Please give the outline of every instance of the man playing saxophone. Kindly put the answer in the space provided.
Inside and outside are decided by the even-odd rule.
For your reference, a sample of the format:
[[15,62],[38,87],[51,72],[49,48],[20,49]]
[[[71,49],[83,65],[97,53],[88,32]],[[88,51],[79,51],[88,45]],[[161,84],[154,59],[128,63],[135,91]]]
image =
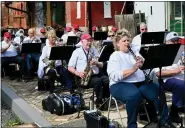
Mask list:
[[[99,72],[99,68],[101,68],[103,67],[103,63],[102,62],[98,62],[96,58],[95,60],[94,57],[98,57],[99,55],[97,51],[94,47],[91,47],[92,43],[92,37],[88,34],[83,34],[81,37],[82,47],[78,48],[74,51],[73,52],[68,64],[68,70],[73,74],[78,77],[78,81],[81,78],[82,81],[86,79],[87,80],[86,77],[90,77],[89,81],[88,81],[84,81],[88,83],[87,86],[88,87],[93,87],[95,90],[96,96],[97,98],[95,104],[96,102],[96,107],[100,107],[99,106],[102,102],[102,92],[104,88],[108,87],[108,85],[109,81],[107,76],[103,75]],[[85,69],[90,69],[88,70],[85,73]],[[92,74],[90,72],[90,76],[88,75],[90,71]]]
[[49,45],[44,46],[42,52],[42,54],[39,60],[38,75],[39,78],[43,78],[44,74],[45,75],[49,76],[49,80],[50,92],[52,93],[54,89],[55,88],[54,83],[57,77],[57,75],[60,75],[61,82],[63,78],[65,83],[65,84],[68,90],[72,91],[72,82],[69,77],[68,72],[68,70],[62,66],[61,61],[62,60],[50,60],[48,59],[50,55],[51,50],[51,46],[52,47],[56,46],[55,42],[56,40],[56,33],[54,32],[49,32],[48,35]]

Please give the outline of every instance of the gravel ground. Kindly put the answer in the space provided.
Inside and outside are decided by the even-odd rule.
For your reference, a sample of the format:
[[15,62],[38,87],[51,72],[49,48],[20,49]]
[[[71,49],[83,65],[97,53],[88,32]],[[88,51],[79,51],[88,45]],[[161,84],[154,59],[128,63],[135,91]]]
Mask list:
[[68,122],[70,123],[65,123],[60,125],[56,125],[52,127],[54,128],[61,127],[66,128],[70,128],[74,127],[85,128],[86,127],[86,123],[84,119],[81,119],[77,120]]
[[10,108],[11,107],[8,107],[2,100],[1,103],[1,120],[2,118],[1,123],[1,127],[5,127],[3,126],[5,125],[7,121],[11,120],[15,120],[17,116],[15,114]]

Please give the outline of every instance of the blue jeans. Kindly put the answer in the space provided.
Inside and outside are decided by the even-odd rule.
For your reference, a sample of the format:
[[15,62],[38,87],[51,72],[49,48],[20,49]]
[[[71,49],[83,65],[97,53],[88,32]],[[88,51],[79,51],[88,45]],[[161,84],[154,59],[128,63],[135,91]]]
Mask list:
[[183,105],[183,100],[185,92],[185,86],[184,81],[179,79],[173,78],[169,79],[163,84],[164,89],[168,91],[172,92],[173,96],[172,94],[172,105],[174,105],[178,107],[184,106]]
[[37,53],[33,53],[31,54],[26,54],[26,57],[27,69],[29,72],[32,68],[32,60],[35,60],[38,64],[39,62],[39,61],[41,54]]
[[[139,108],[143,98],[144,98],[150,101],[153,101],[156,109],[156,112],[159,112],[159,107],[160,102],[158,97],[159,91],[159,86],[154,83],[147,84],[143,84],[137,87],[135,84],[129,83],[121,82],[110,86],[110,92],[112,96],[118,100],[119,100],[124,103],[126,103],[126,109],[128,117],[128,123],[127,121],[128,127],[129,128],[137,128],[137,117]],[[161,108],[162,108],[161,115],[161,119],[166,119],[168,116],[168,109],[166,103],[166,101],[163,88],[162,90],[161,88]]]

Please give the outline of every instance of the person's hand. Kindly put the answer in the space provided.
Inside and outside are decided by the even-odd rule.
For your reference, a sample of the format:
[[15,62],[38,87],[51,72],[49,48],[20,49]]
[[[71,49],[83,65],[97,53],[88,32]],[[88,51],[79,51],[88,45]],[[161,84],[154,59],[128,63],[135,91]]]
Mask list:
[[142,66],[142,64],[140,60],[139,60],[138,59],[133,67],[134,71],[138,71],[136,70]]
[[185,66],[183,65],[182,65],[178,66],[179,67],[175,70],[178,71],[176,73],[178,74],[182,72],[183,70],[184,72]]
[[82,79],[85,78],[86,74],[83,72],[76,72],[74,73]]
[[[144,62],[142,57],[138,56],[137,57],[137,61],[141,63],[142,64],[144,63],[142,62]],[[141,65],[141,66],[142,66],[143,65]]]
[[91,60],[90,63],[90,65],[98,65],[98,61],[96,60]]

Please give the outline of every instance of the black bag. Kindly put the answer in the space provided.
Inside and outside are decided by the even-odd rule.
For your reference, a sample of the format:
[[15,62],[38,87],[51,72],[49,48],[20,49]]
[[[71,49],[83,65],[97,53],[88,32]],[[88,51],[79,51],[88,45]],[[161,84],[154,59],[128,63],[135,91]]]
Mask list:
[[48,91],[50,87],[49,86],[48,81],[44,79],[38,79],[38,91]]
[[100,111],[94,110],[90,111],[84,111],[84,118],[86,121],[86,128],[108,128],[109,126],[109,122],[105,116],[101,115]]
[[77,111],[78,110],[80,110],[84,104],[84,100],[80,98],[77,94],[67,95],[68,94],[60,95],[56,93],[52,93],[54,94],[49,95],[47,98],[42,100],[42,106],[44,110],[48,111],[52,114],[61,115],[67,114],[71,114]]

